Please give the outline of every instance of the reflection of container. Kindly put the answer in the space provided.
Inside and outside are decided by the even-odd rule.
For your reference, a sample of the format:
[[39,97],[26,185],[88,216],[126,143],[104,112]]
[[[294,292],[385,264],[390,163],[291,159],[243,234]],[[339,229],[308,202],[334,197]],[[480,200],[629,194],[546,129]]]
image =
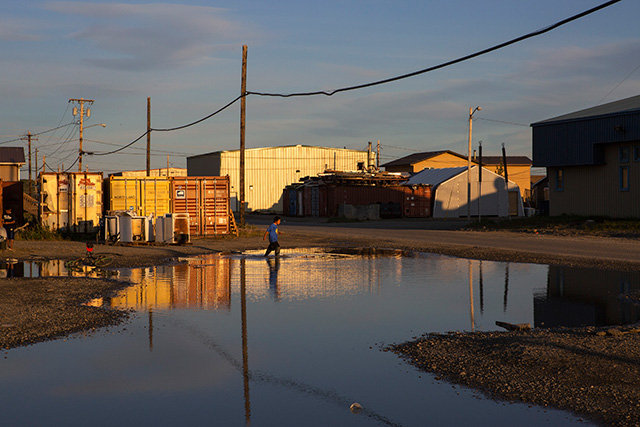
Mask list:
[[65,172],[63,173],[40,173],[40,214],[42,224],[52,230],[67,229],[76,232],[96,232],[102,213],[102,173],[76,172]]
[[229,218],[230,214],[229,199],[229,176],[210,176],[192,177],[173,177],[171,186],[172,202],[171,212],[177,214],[186,214],[189,218],[190,234],[197,235],[213,235],[228,234],[230,230]]

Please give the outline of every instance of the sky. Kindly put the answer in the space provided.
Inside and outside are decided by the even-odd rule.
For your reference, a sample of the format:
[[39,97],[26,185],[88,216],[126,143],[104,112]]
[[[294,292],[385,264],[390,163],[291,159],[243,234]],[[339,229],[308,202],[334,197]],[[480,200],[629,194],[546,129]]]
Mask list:
[[[84,148],[83,169],[107,173],[146,169],[146,137],[114,154],[103,154],[127,146],[147,131],[147,98],[151,98],[151,126],[155,129],[169,129],[193,123],[225,107],[241,94],[242,46],[247,45],[247,92],[284,94],[332,90],[374,82],[443,64],[543,28],[601,4],[606,0],[449,0],[445,1],[409,0],[247,0],[155,2],[0,0],[0,146],[28,146],[21,138],[31,131],[34,166],[36,148],[40,168],[45,155],[48,170],[77,170],[79,116],[73,116],[74,99],[93,100],[90,117],[84,117]],[[444,150],[467,154],[469,127],[469,108],[482,107],[473,114],[473,149],[481,142],[484,155],[500,155],[503,143],[508,155],[531,155],[531,123],[640,94],[640,1],[624,0],[546,33],[460,63],[390,83],[335,94],[288,98],[248,95],[246,99],[246,148],[303,144],[365,150],[369,141],[381,147],[381,164],[418,152]],[[154,130],[151,135],[151,168],[186,167],[186,156],[240,148],[240,101],[199,123],[176,131]]]

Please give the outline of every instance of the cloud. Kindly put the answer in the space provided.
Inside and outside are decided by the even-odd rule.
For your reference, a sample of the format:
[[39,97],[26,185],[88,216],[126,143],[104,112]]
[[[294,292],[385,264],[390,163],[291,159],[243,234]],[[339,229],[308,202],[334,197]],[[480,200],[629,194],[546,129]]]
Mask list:
[[255,36],[255,32],[243,24],[224,17],[226,11],[220,8],[174,4],[129,4],[119,3],[99,4],[76,2],[51,2],[46,4],[46,8],[57,13],[83,16],[86,23],[84,27],[67,37],[90,43],[95,48],[89,50],[85,61],[94,66],[109,69],[139,71],[173,68],[197,65],[209,60],[217,53],[231,48],[236,49],[240,39],[247,40]]
[[42,37],[33,32],[33,25],[26,20],[15,18],[0,17],[0,40],[5,41],[27,41],[32,42],[41,40]]

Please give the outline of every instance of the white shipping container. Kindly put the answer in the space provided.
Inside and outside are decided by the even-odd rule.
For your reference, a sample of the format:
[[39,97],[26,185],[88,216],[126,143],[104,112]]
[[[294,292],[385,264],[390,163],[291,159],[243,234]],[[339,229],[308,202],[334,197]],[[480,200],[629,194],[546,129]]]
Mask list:
[[40,173],[40,213],[42,225],[52,230],[60,229],[83,233],[97,232],[102,214],[102,173],[78,172]]

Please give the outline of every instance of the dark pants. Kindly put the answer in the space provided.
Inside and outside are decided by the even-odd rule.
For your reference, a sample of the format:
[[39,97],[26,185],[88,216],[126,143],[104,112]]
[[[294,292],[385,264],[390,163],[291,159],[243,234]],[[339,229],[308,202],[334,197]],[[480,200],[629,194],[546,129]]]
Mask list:
[[268,247],[264,256],[268,256],[271,251],[275,251],[275,255],[278,256],[280,252],[280,246],[278,242],[277,241],[275,242],[271,242]]

